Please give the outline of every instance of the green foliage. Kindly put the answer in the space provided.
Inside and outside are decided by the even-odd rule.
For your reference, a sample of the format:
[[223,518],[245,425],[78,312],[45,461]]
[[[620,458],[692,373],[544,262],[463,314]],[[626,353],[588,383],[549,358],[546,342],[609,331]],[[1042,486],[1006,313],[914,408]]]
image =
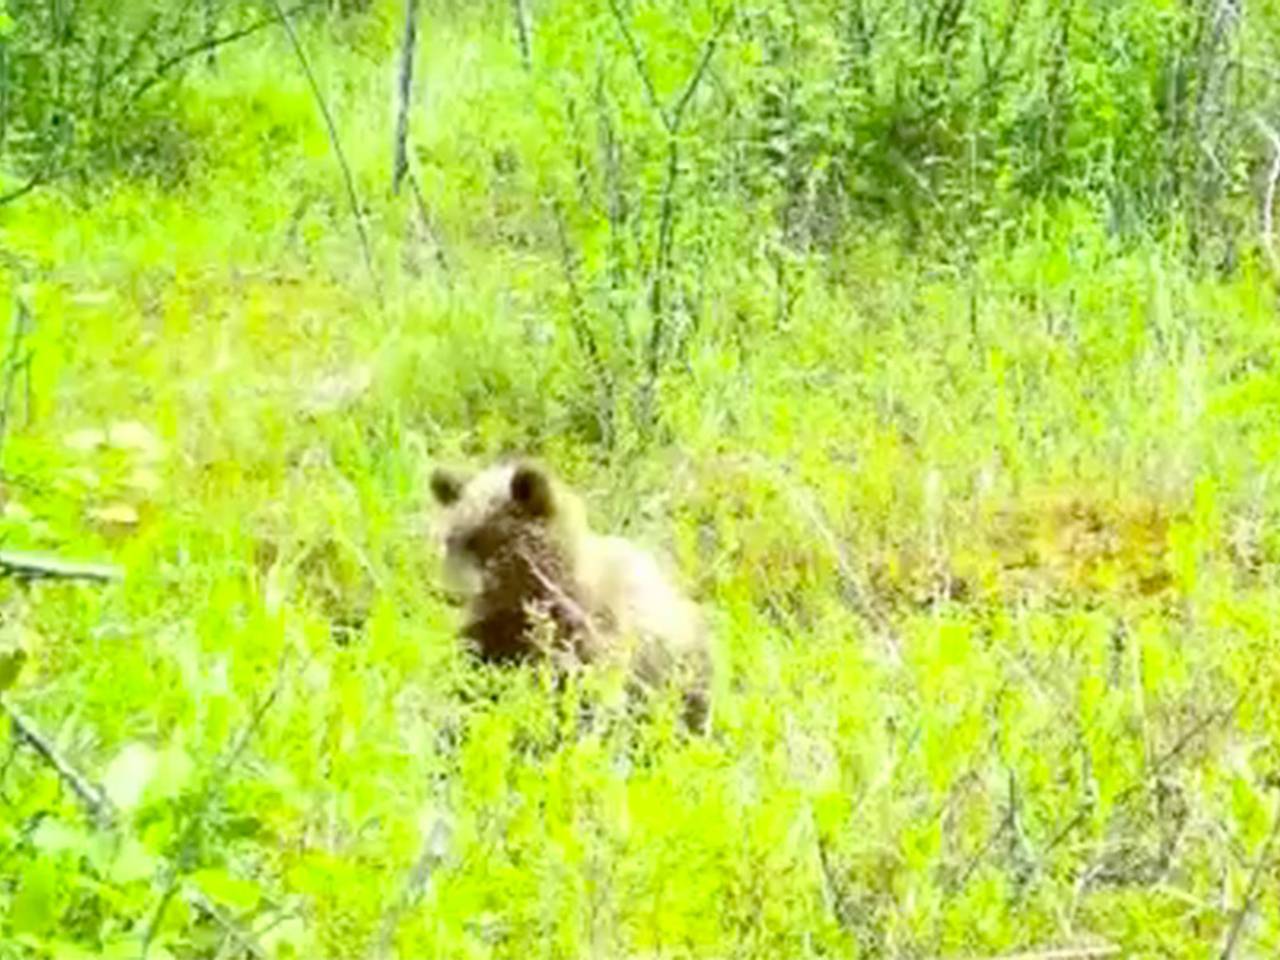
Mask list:
[[[15,304],[5,360],[0,535],[6,546],[123,564],[123,584],[0,583],[0,699],[23,723],[0,724],[0,960],[84,957],[275,957],[432,956],[678,957],[981,956],[1105,940],[1126,956],[1218,954],[1239,922],[1238,956],[1273,955],[1280,942],[1274,883],[1280,687],[1276,642],[1278,350],[1274,279],[1251,236],[1238,233],[1230,271],[1201,271],[1202,254],[1256,214],[1246,178],[1265,156],[1241,125],[1276,97],[1254,66],[1280,35],[1274,3],[1219,22],[1225,4],[766,3],[738,6],[532,3],[532,67],[522,65],[507,4],[424,4],[411,147],[416,189],[390,195],[388,63],[399,15],[388,4],[300,27],[370,225],[382,300],[368,287],[328,134],[282,35],[261,30],[149,103],[203,161],[164,182],[94,167],[92,190],[63,180],[4,207],[0,302]],[[685,734],[674,694],[632,712],[615,673],[587,673],[558,688],[548,671],[481,669],[459,649],[456,612],[439,597],[424,476],[434,461],[541,452],[584,492],[597,525],[668,546],[715,627],[714,729],[706,739]],[[10,2],[12,50],[47,51],[49,40]],[[142,6],[115,22],[83,2],[84,24],[121,38]],[[170,42],[198,31],[199,5],[176,5]],[[42,130],[48,102],[25,104],[7,129]],[[91,75],[91,34],[75,33],[76,77]],[[52,67],[27,59],[22,75],[42,88]]]
[[[186,174],[201,145],[184,128],[163,95],[171,93],[195,65],[212,67],[220,49],[276,24],[271,7],[247,0],[204,0],[177,4],[153,0],[91,0],[72,4],[39,0],[10,0],[0,12],[0,173],[37,185],[71,175],[90,182],[115,174],[157,178],[171,185]],[[319,5],[314,0],[284,5],[293,16]]]

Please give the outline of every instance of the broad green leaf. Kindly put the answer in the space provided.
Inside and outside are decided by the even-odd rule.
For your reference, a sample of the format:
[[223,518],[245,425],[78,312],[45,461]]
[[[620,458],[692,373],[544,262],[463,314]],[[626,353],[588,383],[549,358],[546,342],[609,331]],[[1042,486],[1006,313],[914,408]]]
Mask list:
[[68,941],[58,940],[51,942],[46,942],[43,946],[49,953],[51,960],[96,960],[99,956],[98,951],[90,951],[79,945]]
[[126,884],[145,879],[155,874],[158,860],[137,838],[127,837],[122,843],[118,853],[111,864],[109,872],[109,879],[116,884]]
[[39,933],[51,929],[57,923],[57,872],[53,860],[42,857],[28,864],[22,875],[10,909],[10,923],[15,933]]
[[126,746],[109,765],[103,780],[103,787],[113,804],[124,811],[129,811],[136,807],[157,766],[156,752],[144,744],[134,743]]
[[156,766],[149,785],[149,797],[156,800],[176,798],[188,787],[196,765],[185,750],[177,745],[170,745],[157,755]]
[[216,901],[237,911],[248,911],[257,906],[261,898],[261,890],[256,883],[235,877],[225,870],[212,868],[197,872],[191,876],[191,882],[207,895]]
[[16,681],[27,658],[26,651],[20,648],[0,652],[0,694],[11,687]]
[[[141,945],[137,935],[116,937],[110,940],[105,944],[100,956],[105,960],[133,960],[141,955]],[[169,950],[158,944],[153,943],[147,951],[148,960],[172,960],[173,954]]]
[[43,820],[32,835],[32,841],[36,848],[43,853],[51,856],[66,852],[79,852],[86,849],[90,841],[90,836],[85,830],[74,824],[50,817]]
[[289,957],[301,956],[306,943],[306,928],[304,923],[296,917],[291,917],[271,926],[261,937],[261,944],[270,956]]

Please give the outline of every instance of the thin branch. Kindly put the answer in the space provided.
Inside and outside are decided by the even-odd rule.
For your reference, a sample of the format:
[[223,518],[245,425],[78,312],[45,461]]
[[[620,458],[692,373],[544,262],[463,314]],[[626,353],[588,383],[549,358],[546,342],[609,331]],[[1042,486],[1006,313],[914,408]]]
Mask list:
[[410,169],[407,173],[407,177],[423,229],[427,234],[434,248],[436,261],[438,266],[448,282],[451,277],[450,266],[446,252],[438,230],[435,225],[416,175]]
[[1274,231],[1274,220],[1277,192],[1277,185],[1280,181],[1280,134],[1261,117],[1255,115],[1254,120],[1259,129],[1270,142],[1273,152],[1273,156],[1262,206],[1262,238],[1264,249],[1278,278],[1280,278],[1280,248],[1277,248]]
[[358,198],[352,173],[341,146],[335,122],[299,37],[291,21],[289,13],[284,9],[279,0],[268,0],[285,31],[301,67],[307,79],[326,126],[331,144],[342,172],[350,205],[354,216],[366,266],[379,297],[381,299],[381,286],[374,262],[371,244]]
[[15,316],[8,357],[5,362],[3,392],[3,397],[0,401],[0,476],[3,476],[3,450],[7,439],[13,391],[20,371],[24,366],[20,356],[24,339],[30,331],[31,323],[31,311],[24,299],[19,295],[15,300]]
[[426,889],[432,874],[447,852],[450,835],[448,824],[442,819],[436,819],[423,843],[420,854],[410,871],[403,891],[399,899],[385,915],[377,943],[372,956],[378,959],[392,955],[393,940],[402,915],[422,894]]
[[1232,960],[1245,923],[1255,906],[1262,875],[1270,865],[1272,848],[1280,832],[1280,801],[1278,801],[1271,829],[1263,844],[1257,860],[1251,872],[1245,898],[1231,925],[1224,947],[1219,960]]
[[[210,41],[216,36],[217,14],[215,0],[204,0],[203,9],[204,16],[205,38]],[[211,70],[215,69],[217,65],[216,47],[211,46],[207,52],[206,65]]]
[[665,126],[669,127],[666,114],[657,93],[646,61],[633,33],[619,5],[618,0],[609,0],[610,7],[628,48],[650,104],[657,113]]
[[412,93],[412,80],[417,31],[418,0],[405,0],[405,13],[398,79],[398,108],[393,147],[392,186],[394,194],[399,195],[401,183],[408,171],[407,144],[409,125],[409,111]]
[[16,551],[0,551],[0,577],[11,577],[22,580],[83,580],[100,583],[115,582],[123,580],[123,570],[113,565],[75,562]]
[[675,192],[680,176],[680,153],[679,134],[689,104],[702,83],[722,35],[731,20],[733,6],[728,6],[722,11],[703,45],[699,60],[672,109],[665,108],[660,101],[642,50],[617,0],[610,0],[610,8],[626,43],[648,99],[667,133],[666,164],[659,210],[658,242],[649,294],[649,310],[651,322],[647,347],[647,378],[640,388],[643,416],[650,419],[664,356],[668,330],[667,286],[672,262],[676,214]]
[[54,769],[62,781],[68,786],[81,802],[96,824],[103,829],[110,828],[115,818],[115,812],[109,799],[103,791],[75,769],[41,733],[34,723],[6,700],[0,696],[0,708],[9,718],[17,739],[26,742]]
[[512,0],[517,37],[523,66],[526,71],[530,71],[532,67],[532,32],[531,19],[528,8],[528,0]]
[[[169,904],[178,890],[181,878],[191,856],[197,834],[203,824],[202,815],[222,786],[223,782],[257,733],[267,713],[277,700],[283,688],[289,650],[287,646],[281,654],[276,677],[271,690],[257,705],[229,750],[208,777],[197,801],[189,813],[187,822],[176,844],[177,854],[167,872],[163,890],[143,935],[140,950],[141,960],[145,960]],[[197,888],[189,887],[188,896],[195,904],[220,923],[230,933],[236,929],[222,918],[210,901]],[[256,957],[263,958],[266,954],[238,931],[236,935]]]
[[240,951],[253,957],[257,960],[266,960],[267,955],[264,949],[246,934],[241,931],[232,919],[228,917],[201,891],[194,884],[188,884],[185,893],[187,899],[195,908],[217,924],[222,929],[227,941],[235,945]]
[[6,193],[0,195],[0,206],[6,205],[28,194],[43,184],[48,178],[48,171],[47,167],[34,174],[25,184]]
[[[281,18],[279,14],[262,18],[226,34],[208,37],[177,52],[160,61],[150,75],[135,86],[128,96],[128,100],[135,101],[163,79],[174,69],[187,61],[204,53],[211,53],[218,48],[248,37],[274,25]],[[287,16],[293,16],[317,4],[320,0],[304,0],[287,10]],[[272,0],[278,11],[280,6]]]
[[552,200],[551,205],[556,225],[563,270],[570,297],[570,319],[572,331],[579,347],[586,355],[600,394],[600,405],[599,422],[607,442],[612,444],[613,430],[612,420],[614,397],[614,385],[594,332],[587,320],[587,309],[578,278],[578,264],[569,240],[563,211],[558,200]]
[[134,62],[142,46],[158,26],[160,19],[160,11],[153,11],[145,25],[136,32],[125,55],[112,67],[104,72],[99,87],[106,87],[125,72]]
[[673,134],[678,132],[682,122],[684,113],[693,96],[701,85],[712,58],[731,19],[733,8],[728,6],[721,14],[714,27],[712,32],[704,42],[702,55],[681,96],[672,114],[671,130]]

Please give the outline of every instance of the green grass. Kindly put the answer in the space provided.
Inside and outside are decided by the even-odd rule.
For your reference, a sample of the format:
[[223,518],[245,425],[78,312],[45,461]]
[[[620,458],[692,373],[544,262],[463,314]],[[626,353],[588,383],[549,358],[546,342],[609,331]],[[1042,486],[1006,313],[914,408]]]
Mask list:
[[[1225,280],[1189,272],[1172,240],[1116,241],[1084,204],[1047,205],[976,249],[967,269],[854,234],[827,257],[797,257],[783,279],[733,245],[754,222],[752,210],[693,200],[708,291],[705,325],[663,379],[656,431],[625,405],[612,448],[595,437],[599,392],[570,326],[561,252],[542,198],[569,171],[555,91],[532,94],[505,24],[459,15],[427,30],[418,170],[452,266],[443,277],[405,199],[388,197],[388,44],[310,43],[369,211],[383,302],[370,285],[324,130],[279,38],[235,49],[185,89],[178,107],[198,154],[178,187],[119,181],[87,197],[45,190],[0,213],[7,262],[0,302],[26,302],[34,319],[29,410],[20,384],[4,449],[4,544],[122,563],[129,576],[117,587],[3,585],[2,648],[29,656],[7,698],[121,808],[114,828],[97,828],[52,767],[9,732],[0,735],[0,958],[134,956],[153,925],[149,957],[237,956],[227,930],[249,931],[270,957],[371,957],[384,936],[401,957],[963,957],[1105,940],[1126,956],[1217,957],[1239,912],[1248,908],[1236,956],[1272,956],[1280,946],[1280,860],[1272,846],[1280,723],[1277,452],[1280,378],[1274,280],[1256,255]],[[609,712],[586,731],[538,672],[481,671],[458,649],[456,613],[437,597],[425,476],[436,460],[486,459],[515,448],[542,454],[585,493],[595,522],[670,549],[715,627],[715,723],[708,739],[683,736],[671,701],[640,721]],[[119,423],[141,423],[156,445],[67,443]],[[589,272],[608,241],[586,214],[569,212]],[[631,376],[620,333],[602,347],[620,378]],[[197,887],[226,922],[212,921],[186,894]],[[503,146],[520,152],[514,171],[493,160]]]

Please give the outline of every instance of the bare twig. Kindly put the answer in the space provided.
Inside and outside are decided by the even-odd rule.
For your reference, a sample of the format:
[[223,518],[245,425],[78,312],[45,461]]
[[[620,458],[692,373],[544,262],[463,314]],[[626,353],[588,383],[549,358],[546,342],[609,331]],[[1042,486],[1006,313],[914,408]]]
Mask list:
[[308,82],[327,129],[330,141],[343,176],[347,194],[355,221],[367,269],[380,299],[381,295],[381,284],[375,267],[371,244],[355,187],[354,178],[339,139],[336,124],[300,39],[287,12],[278,0],[268,0],[287,36]]
[[116,566],[104,564],[80,563],[14,551],[0,551],[0,577],[11,577],[23,580],[84,580],[101,583],[120,581],[123,577],[123,571]]
[[656,111],[666,126],[666,113],[657,94],[648,65],[644,58],[643,53],[617,0],[609,0],[611,10],[627,45],[651,107]]
[[218,925],[223,931],[227,940],[231,943],[243,954],[247,954],[258,960],[266,960],[267,955],[264,949],[246,934],[242,932],[232,919],[228,917],[198,888],[192,884],[188,884],[185,891],[186,898],[195,908]]
[[34,723],[4,698],[0,696],[0,707],[9,718],[17,739],[26,742],[54,769],[60,778],[78,798],[99,828],[108,829],[115,819],[115,812],[109,799],[103,791],[81,774],[60,754],[56,748],[39,730]]
[[581,633],[593,652],[602,649],[599,634],[590,616],[582,606],[575,600],[549,576],[529,553],[522,551],[522,556],[534,578],[550,596],[572,628]]
[[[204,0],[203,8],[206,41],[211,41],[216,37],[217,17],[217,12],[215,0]],[[206,65],[211,70],[216,69],[217,59],[215,46],[210,46],[207,52]]]
[[[0,695],[0,708],[9,718],[15,733],[15,740],[27,743],[50,765],[81,802],[99,830],[108,830],[116,825],[118,814],[105,792],[73,767],[40,731],[33,722]],[[231,919],[223,915],[206,895],[193,885],[188,885],[187,897],[194,906],[221,926],[227,937],[242,950],[261,960],[265,960],[266,953],[243,933]],[[142,954],[144,958],[156,928],[155,924],[168,904],[177,882],[166,892],[144,940]],[[246,733],[255,729],[280,690],[279,681],[272,694],[255,713]],[[248,742],[247,735],[241,737],[224,767],[228,767]]]
[[47,170],[43,169],[32,176],[22,185],[0,195],[0,207],[23,197],[45,183],[48,178]]
[[1258,890],[1262,877],[1271,863],[1271,850],[1280,832],[1280,801],[1278,799],[1271,829],[1263,844],[1251,873],[1244,901],[1237,912],[1230,927],[1224,947],[1220,956],[1221,960],[1232,960],[1239,943],[1244,924],[1256,905]]
[[[223,786],[223,782],[257,733],[267,713],[277,700],[283,688],[289,650],[286,646],[281,655],[275,680],[271,690],[258,704],[230,748],[206,780],[200,795],[188,814],[189,818],[176,844],[177,854],[167,871],[163,890],[142,938],[140,954],[141,960],[145,960],[169,903],[178,891],[182,875],[187,870],[197,835],[203,824],[203,813]],[[230,932],[236,929],[222,918],[210,901],[200,892],[191,887],[195,894],[189,893],[189,898],[198,906]],[[237,932],[236,936],[255,957],[264,958],[266,953],[244,935]]]
[[424,892],[430,880],[431,874],[446,854],[450,837],[449,827],[444,819],[436,819],[423,843],[423,847],[408,876],[403,893],[384,918],[377,944],[372,954],[375,959],[392,955],[392,944],[401,916]]
[[581,350],[585,353],[599,392],[599,407],[598,418],[606,443],[611,445],[613,436],[614,383],[600,349],[598,341],[587,319],[587,308],[578,280],[578,263],[569,242],[563,211],[558,201],[552,200],[551,205],[556,224],[563,269],[570,296],[570,321],[574,336]]
[[448,282],[451,275],[449,260],[438,230],[435,225],[418,180],[412,169],[408,169],[406,176],[411,189],[422,228],[427,235],[432,244],[437,264]]
[[2,476],[3,450],[7,439],[13,391],[20,372],[25,369],[29,380],[30,374],[28,365],[21,356],[23,342],[30,331],[32,318],[30,308],[22,297],[18,295],[15,299],[15,315],[8,356],[5,361],[3,392],[3,396],[0,400],[0,476]]
[[398,195],[401,183],[408,171],[407,144],[414,58],[416,44],[418,0],[405,0],[404,24],[398,78],[398,105],[393,150],[392,187],[394,193]]
[[649,295],[650,328],[647,349],[647,380],[640,386],[644,416],[649,417],[665,352],[668,329],[667,285],[672,265],[676,212],[675,193],[680,174],[680,133],[687,108],[701,85],[724,31],[731,20],[734,7],[728,6],[721,12],[703,45],[698,61],[674,104],[666,108],[660,99],[644,54],[617,0],[609,0],[612,13],[627,46],[646,95],[667,134],[665,171],[660,203],[658,241]]
[[1273,155],[1262,206],[1262,238],[1264,250],[1270,261],[1274,272],[1280,279],[1280,250],[1275,243],[1274,222],[1277,192],[1277,185],[1280,181],[1280,133],[1260,116],[1255,116],[1254,120],[1259,129],[1271,144]]
[[528,7],[528,0],[512,0],[514,17],[518,43],[524,68],[527,72],[532,69],[532,32],[531,19]]
[[685,111],[692,98],[703,82],[707,69],[732,16],[733,7],[726,7],[716,22],[711,33],[704,43],[700,59],[694,71],[690,77],[673,111],[669,128],[674,133],[678,131],[682,123]]
[[[161,81],[173,70],[191,59],[203,54],[211,54],[217,49],[257,33],[279,22],[280,13],[253,21],[237,29],[224,34],[209,36],[174,53],[160,61],[150,75],[138,83],[128,95],[128,99],[136,100]],[[287,10],[285,15],[291,17],[316,4],[320,0],[304,0]],[[115,73],[120,72],[127,64],[132,54],[120,64]],[[279,5],[272,0],[278,11]]]

